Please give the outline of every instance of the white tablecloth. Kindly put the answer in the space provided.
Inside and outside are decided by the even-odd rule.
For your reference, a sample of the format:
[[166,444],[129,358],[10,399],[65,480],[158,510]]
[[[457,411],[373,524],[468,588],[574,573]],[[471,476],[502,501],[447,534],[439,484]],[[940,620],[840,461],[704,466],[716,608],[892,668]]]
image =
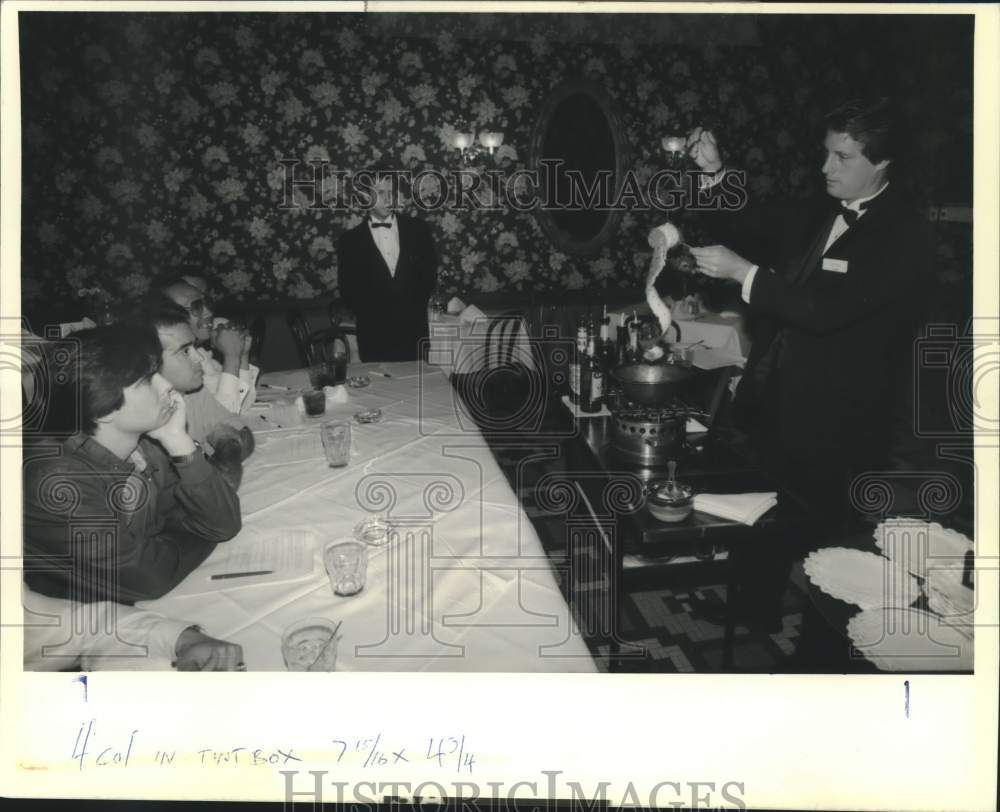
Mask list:
[[[681,344],[703,343],[694,350],[694,365],[709,368],[728,365],[744,366],[750,349],[750,341],[743,327],[742,318],[737,314],[728,314],[706,313],[694,318],[678,314],[675,318],[681,330]],[[633,310],[641,315],[650,313],[649,308],[645,302],[633,308],[626,308],[621,311],[610,313],[612,326],[618,324],[619,313],[631,314]]]
[[[245,530],[218,548],[199,570],[215,567],[230,547],[271,533],[277,545],[295,531],[315,537],[316,565],[310,577],[289,582],[253,585],[234,580],[209,582],[197,569],[190,577],[206,583],[203,593],[183,595],[184,583],[174,593],[143,605],[173,617],[199,622],[208,634],[242,644],[248,670],[284,670],[279,641],[284,629],[300,618],[318,616],[342,622],[337,669],[349,671],[595,671],[595,666],[554,578],[551,561],[477,428],[460,407],[442,370],[417,363],[353,364],[348,374],[370,373],[371,386],[350,391],[350,403],[331,408],[323,418],[306,418],[300,427],[256,431],[258,447],[247,463],[240,491]],[[367,585],[359,595],[341,598],[333,594],[319,556],[323,545],[350,537],[356,522],[376,511],[387,511],[399,532],[386,546],[370,548]],[[351,465],[334,470],[326,465],[318,434],[319,423],[372,407],[383,410],[382,422],[365,426],[352,421],[353,447]],[[264,382],[296,388],[308,385],[305,370],[264,375]]]

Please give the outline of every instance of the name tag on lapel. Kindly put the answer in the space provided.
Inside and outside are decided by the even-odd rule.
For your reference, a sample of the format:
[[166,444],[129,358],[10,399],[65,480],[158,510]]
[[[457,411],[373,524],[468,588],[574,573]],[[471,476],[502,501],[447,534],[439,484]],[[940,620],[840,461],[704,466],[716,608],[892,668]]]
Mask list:
[[844,260],[828,258],[823,258],[822,265],[822,270],[838,273],[847,273],[848,269],[848,262]]

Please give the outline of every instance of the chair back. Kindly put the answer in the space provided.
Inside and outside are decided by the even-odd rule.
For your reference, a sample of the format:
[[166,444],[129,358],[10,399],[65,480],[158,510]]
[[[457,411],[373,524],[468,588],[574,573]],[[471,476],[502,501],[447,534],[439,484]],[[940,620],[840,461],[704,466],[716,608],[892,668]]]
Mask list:
[[332,328],[346,334],[356,334],[356,326],[354,323],[354,317],[339,300],[332,300],[329,304],[327,310],[328,319]]
[[287,323],[302,361],[307,366],[312,366],[311,355],[309,348],[309,338],[310,332],[304,317],[299,309],[291,309],[287,315]]
[[250,362],[259,367],[263,343],[266,331],[266,321],[264,316],[258,316],[253,321],[250,326],[251,343],[249,353],[249,358]]
[[336,357],[345,355],[347,364],[351,362],[351,350],[346,334],[339,330],[328,328],[313,332],[309,337],[307,346],[308,352],[312,359],[311,363],[333,363]]
[[486,337],[487,359],[487,367],[492,368],[516,365],[529,366],[528,359],[524,357],[524,352],[519,349],[519,341],[522,337],[524,322],[524,315],[518,311],[508,311],[490,318]]
[[348,364],[351,360],[351,350],[345,333],[339,329],[332,328],[310,331],[301,310],[293,309],[288,313],[287,322],[301,357],[305,365],[310,367],[318,363],[333,363],[337,355],[345,356]]

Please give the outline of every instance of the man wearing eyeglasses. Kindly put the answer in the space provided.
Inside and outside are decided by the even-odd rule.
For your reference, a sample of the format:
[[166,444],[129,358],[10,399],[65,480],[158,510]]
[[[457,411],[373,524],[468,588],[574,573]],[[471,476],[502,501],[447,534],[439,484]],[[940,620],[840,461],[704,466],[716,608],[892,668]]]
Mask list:
[[[228,411],[238,414],[247,410],[253,403],[256,397],[255,386],[260,369],[249,363],[250,338],[241,330],[228,324],[220,324],[213,329],[213,314],[203,292],[181,278],[163,288],[161,292],[177,304],[186,309],[190,316],[190,326],[196,337],[204,376],[204,385]],[[214,357],[212,349],[221,356],[221,362]]]

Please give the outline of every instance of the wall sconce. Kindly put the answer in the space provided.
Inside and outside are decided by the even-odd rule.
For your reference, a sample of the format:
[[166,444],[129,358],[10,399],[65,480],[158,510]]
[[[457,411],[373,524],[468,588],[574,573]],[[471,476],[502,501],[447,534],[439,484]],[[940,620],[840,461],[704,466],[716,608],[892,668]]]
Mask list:
[[485,150],[491,157],[497,148],[502,145],[504,138],[503,133],[484,131],[479,133],[477,145],[475,132],[466,132],[456,131],[453,140],[453,144],[460,152],[462,160],[467,163],[471,163],[480,157]]
[[669,162],[676,167],[680,166],[686,154],[686,138],[682,136],[673,135],[669,135],[661,138],[661,146],[667,154]]
[[488,132],[484,131],[479,134],[479,141],[482,146],[487,149],[489,154],[492,156],[497,148],[503,144],[504,136],[502,132]]

